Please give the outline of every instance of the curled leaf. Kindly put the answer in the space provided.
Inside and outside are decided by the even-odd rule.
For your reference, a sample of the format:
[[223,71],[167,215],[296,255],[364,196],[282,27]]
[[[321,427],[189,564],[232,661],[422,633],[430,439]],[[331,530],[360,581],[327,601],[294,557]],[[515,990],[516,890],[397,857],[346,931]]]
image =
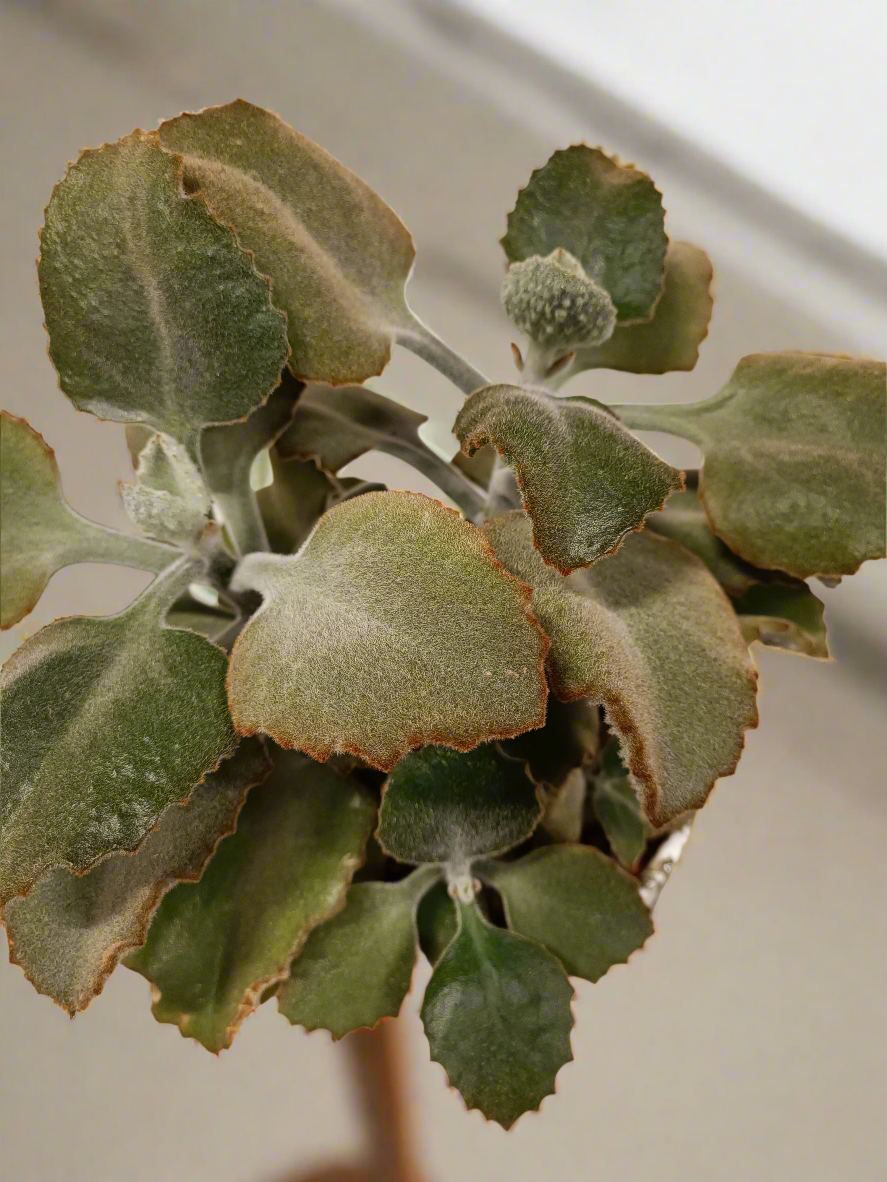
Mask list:
[[823,604],[803,582],[796,586],[774,585],[757,585],[750,588],[733,603],[744,635],[749,644],[756,640],[765,645],[823,659],[829,658]]

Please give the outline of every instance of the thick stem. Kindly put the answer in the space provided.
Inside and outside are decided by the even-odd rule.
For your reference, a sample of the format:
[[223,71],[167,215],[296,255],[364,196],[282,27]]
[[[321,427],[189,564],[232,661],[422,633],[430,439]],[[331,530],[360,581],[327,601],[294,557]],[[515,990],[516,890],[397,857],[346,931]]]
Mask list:
[[453,500],[469,520],[473,520],[483,511],[486,504],[486,492],[473,482],[452,464],[445,461],[428,449],[416,448],[393,437],[379,444],[380,449],[403,460],[432,480],[438,488]]
[[173,604],[187,589],[192,582],[199,581],[207,568],[203,559],[190,555],[181,555],[177,561],[167,567],[124,611],[160,622]]
[[397,331],[396,341],[413,352],[438,370],[463,392],[467,395],[480,388],[490,384],[488,379],[417,318],[413,317],[411,325]]
[[697,442],[686,407],[673,404],[660,405],[652,404],[614,404],[609,407],[623,424],[633,430],[659,431],[684,437],[692,441]]
[[69,563],[80,562],[108,563],[132,567],[159,574],[177,560],[183,552],[178,548],[146,537],[128,534],[96,523],[76,515],[82,528],[66,552],[66,558]]

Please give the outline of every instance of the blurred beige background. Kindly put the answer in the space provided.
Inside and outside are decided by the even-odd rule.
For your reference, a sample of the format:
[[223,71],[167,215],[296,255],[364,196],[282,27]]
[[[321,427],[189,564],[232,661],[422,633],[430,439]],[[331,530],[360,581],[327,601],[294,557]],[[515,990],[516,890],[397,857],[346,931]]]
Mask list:
[[[602,397],[696,398],[718,389],[743,353],[786,347],[875,353],[887,295],[865,258],[746,189],[601,95],[551,71],[444,6],[212,0],[8,0],[0,5],[3,269],[0,282],[2,406],[29,419],[57,451],[68,497],[78,510],[108,524],[124,524],[115,483],[129,474],[122,430],[77,413],[58,392],[46,351],[34,270],[37,225],[52,187],[76,152],[168,115],[241,96],[275,109],[372,183],[410,225],[420,252],[409,295],[418,313],[492,376],[509,376],[509,333],[497,303],[503,261],[497,244],[516,191],[553,148],[583,137],[651,167],[666,195],[671,231],[705,245],[715,261],[718,296],[712,330],[695,373],[656,380],[585,374],[572,389]],[[856,580],[824,594],[840,663],[824,664],[759,650],[762,719],[737,774],[718,788],[656,913],[658,935],[643,953],[598,984],[577,987],[574,1062],[560,1074],[557,1093],[507,1135],[464,1108],[429,1057],[411,998],[403,1025],[418,1142],[429,1182],[521,1182],[532,1179],[655,1179],[659,1182],[875,1182],[884,1176],[887,1024],[887,927],[882,867],[887,840],[885,796],[885,578],[871,563]],[[71,1023],[3,960],[0,970],[0,1178],[26,1181],[271,1182],[359,1152],[361,1130],[339,1046],[291,1029],[270,1005],[247,1023],[233,1049],[216,1060],[151,1019],[146,982],[121,968],[92,1008]],[[128,602],[145,577],[119,568],[78,567],[57,574],[36,611],[3,638],[2,655],[58,614],[114,612]],[[378,385],[448,424],[459,396],[414,357],[399,353]],[[356,470],[429,491],[410,469],[369,457]],[[674,459],[693,463],[693,449],[658,440]]]

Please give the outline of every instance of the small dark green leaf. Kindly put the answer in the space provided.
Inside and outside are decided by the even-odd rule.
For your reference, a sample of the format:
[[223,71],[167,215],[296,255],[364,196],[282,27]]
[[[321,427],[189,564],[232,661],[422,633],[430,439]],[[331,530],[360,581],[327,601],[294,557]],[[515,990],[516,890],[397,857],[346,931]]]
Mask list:
[[546,256],[561,247],[581,262],[588,275],[607,290],[616,306],[620,322],[649,319],[661,294],[667,244],[661,195],[648,175],[632,167],[623,166],[598,149],[577,145],[555,152],[543,167],[534,171],[527,186],[519,193],[515,209],[508,215],[508,230],[501,242],[510,263],[535,255]]
[[460,904],[460,930],[435,967],[422,1005],[422,1018],[433,1059],[445,1068],[450,1084],[459,1091],[469,1109],[478,1108],[484,1116],[508,1129],[526,1111],[537,1109],[545,1097],[554,1091],[556,1074],[572,1057],[570,1045],[572,989],[558,961],[536,943],[487,923],[474,904]]
[[278,994],[280,1011],[291,1022],[309,1030],[326,1029],[337,1039],[360,1027],[372,1027],[384,1018],[397,1016],[410,986],[416,954],[414,916],[419,894],[434,881],[434,872],[418,871],[397,883],[367,882],[350,886],[344,910],[314,929],[291,966],[290,975]]
[[604,753],[603,766],[594,779],[592,801],[595,813],[617,860],[630,871],[636,868],[645,849],[647,840],[647,828],[636,792],[627,769],[622,762],[618,752],[618,743],[612,741]]
[[212,1052],[227,1047],[268,986],[285,978],[291,961],[312,929],[340,909],[352,876],[359,865],[376,812],[372,801],[356,783],[302,756],[277,752],[271,778],[251,793],[238,819],[236,833],[222,841],[199,883],[179,885],[165,896],[153,920],[145,946],[127,957],[126,964],[152,981],[155,991],[153,1013],[158,1021],[178,1024],[184,1036],[193,1037]]
[[614,550],[629,531],[641,528],[648,513],[661,508],[669,494],[683,487],[683,475],[631,436],[606,409],[586,398],[555,398],[540,389],[507,385],[487,386],[470,395],[457,416],[454,431],[468,455],[491,442],[515,469],[525,509],[533,520],[533,541],[547,563],[564,573],[590,564]]
[[637,881],[596,849],[578,845],[555,845],[536,850],[516,861],[486,863],[481,872],[502,895],[510,929],[543,945],[558,958],[568,974],[597,982],[613,965],[626,963],[631,954],[642,946],[654,930],[648,909],[639,896]]
[[512,758],[523,760],[534,782],[556,788],[560,787],[572,771],[591,759],[597,753],[600,734],[600,720],[597,706],[587,700],[561,702],[552,694],[548,699],[545,725],[500,743],[502,751]]
[[714,532],[739,556],[758,567],[783,571],[800,579],[815,576],[831,578],[854,573],[865,560],[885,556],[887,436],[887,367],[884,363],[831,355],[787,352],[746,356],[722,391],[706,401],[679,405],[614,407],[625,423],[635,429],[662,430],[696,442],[705,455],[699,494]]
[[136,132],[120,141],[83,153],[54,191],[47,210],[38,269],[51,358],[58,371],[61,387],[78,408],[120,422],[144,422],[182,441],[190,440],[203,425],[240,419],[265,398],[276,383],[288,353],[285,317],[271,305],[269,281],[256,271],[250,253],[241,249],[229,225],[215,221],[201,194],[187,195],[182,189],[182,159],[162,149],[155,135]]
[[254,254],[258,268],[272,277],[275,303],[287,313],[292,370],[299,377],[336,384],[359,382],[380,373],[389,360],[392,341],[398,328],[412,321],[403,293],[415,254],[410,234],[392,211],[367,185],[324,151],[273,114],[240,99],[228,104],[163,122],[157,134],[165,147],[184,156],[186,186],[202,192],[217,217],[235,228],[239,242]]
[[440,882],[425,894],[419,903],[416,915],[416,922],[421,950],[432,966],[436,965],[438,961],[457,934],[459,926],[458,905],[451,895],[445,882]]
[[415,492],[367,493],[327,511],[298,556],[251,555],[241,563],[232,587],[259,590],[265,600],[234,646],[229,681],[229,698],[236,727],[243,734],[266,732],[283,746],[297,747],[320,759],[345,750],[386,771],[411,748],[430,741],[466,750],[487,739],[507,737],[544,722],[545,690],[543,666],[547,643],[528,609],[528,589],[502,571],[482,533],[442,504]]
[[431,745],[405,756],[395,767],[387,782],[382,799],[378,839],[387,852],[402,861],[418,863],[463,862],[477,855],[504,851],[526,839],[537,825],[542,811],[536,789],[519,761],[506,759],[494,744],[484,744],[466,753]]
[[0,510],[3,526],[0,536],[0,626],[5,629],[16,623],[33,609],[54,571],[75,562],[115,563],[158,572],[178,558],[178,552],[170,547],[93,523],[72,510],[63,496],[59,471],[53,451],[25,421],[2,411],[0,415]]
[[58,865],[83,873],[110,852],[136,850],[168,805],[185,801],[198,783],[235,749],[236,741],[225,698],[226,655],[201,636],[162,626],[167,590],[187,581],[189,568],[172,568],[122,613],[108,618],[74,617],[57,621],[35,634],[7,662],[0,677],[3,704],[2,795],[0,802],[0,904],[29,890],[47,868]]
[[827,660],[829,656],[823,605],[806,584],[801,583],[796,586],[772,585],[750,587],[734,604],[745,638],[749,644],[756,640],[765,645]]
[[712,267],[706,252],[685,242],[675,242],[668,245],[662,293],[651,320],[639,324],[619,326],[608,340],[596,347],[585,347],[577,349],[570,373],[576,373],[589,369],[606,368],[641,374],[662,374],[667,372],[693,370],[698,359],[699,347],[707,334],[713,303],[711,291]]
[[97,994],[125,953],[145,941],[152,916],[164,894],[178,881],[197,881],[220,839],[232,831],[249,788],[267,777],[271,765],[259,740],[249,739],[196,789],[184,805],[169,807],[135,854],[113,854],[82,877],[60,867],[45,872],[27,897],[10,900],[4,910],[12,962],[20,965],[39,993],[47,994],[72,1014],[85,1008]]
[[505,567],[534,588],[532,607],[551,642],[547,671],[553,692],[564,701],[587,696],[604,705],[609,726],[620,738],[622,751],[651,823],[660,828],[688,809],[701,808],[717,778],[733,773],[742,750],[745,729],[757,723],[755,700],[756,674],[730,602],[700,560],[676,543],[646,531],[630,535],[616,555],[565,578],[546,565],[533,547],[529,521],[517,510],[489,520],[483,527]]

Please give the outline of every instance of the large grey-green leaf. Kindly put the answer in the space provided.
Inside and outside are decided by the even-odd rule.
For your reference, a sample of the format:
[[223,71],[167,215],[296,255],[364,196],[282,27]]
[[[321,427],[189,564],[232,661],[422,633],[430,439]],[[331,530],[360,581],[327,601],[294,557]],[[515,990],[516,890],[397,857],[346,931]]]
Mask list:
[[559,1069],[572,1059],[570,1044],[572,989],[558,960],[536,943],[487,923],[474,903],[460,904],[460,931],[435,966],[420,1012],[433,1059],[445,1068],[450,1084],[460,1092],[469,1109],[477,1108],[488,1118],[508,1129],[525,1111],[537,1109],[545,1097],[553,1092]]
[[252,555],[243,561],[232,584],[235,589],[255,588],[265,597],[262,605],[239,638],[233,652],[229,680],[229,700],[236,727],[244,735],[263,731],[284,746],[297,747],[322,760],[337,751],[355,753],[385,771],[410,749],[430,741],[466,750],[489,738],[508,737],[544,722],[545,694],[543,667],[547,643],[528,607],[529,590],[502,570],[482,533],[439,502],[414,492],[369,493],[327,511],[298,556]]
[[386,851],[402,861],[418,863],[452,862],[459,865],[477,855],[503,852],[529,837],[540,819],[541,809],[537,791],[520,762],[506,758],[494,744],[484,744],[467,753],[431,745],[405,756],[394,768],[384,789],[377,838]]
[[519,193],[515,209],[508,215],[508,230],[501,242],[510,263],[535,255],[546,256],[558,248],[563,248],[581,262],[587,274],[609,292],[621,322],[649,319],[661,294],[667,242],[661,196],[648,175],[630,166],[621,165],[600,150],[580,144],[555,152],[544,166],[534,171],[527,186]]
[[714,532],[739,556],[760,568],[781,570],[802,579],[815,575],[831,578],[854,573],[865,560],[886,555],[885,516],[887,512],[887,367],[884,363],[820,354],[787,352],[746,356],[725,387],[708,401],[679,405],[614,407],[627,426],[679,434],[699,445],[705,456],[699,492]]
[[178,885],[163,898],[143,947],[127,957],[126,964],[143,975],[154,985],[153,1012],[158,1021],[177,1024],[182,1032],[215,1053],[230,1045],[239,1026],[258,1004],[266,987],[285,978],[291,961],[312,929],[335,913],[343,904],[348,886],[359,863],[376,814],[372,800],[355,782],[301,755],[277,752],[271,778],[251,792],[237,822],[236,833],[222,841],[199,883]]
[[453,429],[468,455],[491,442],[515,469],[524,506],[533,521],[533,541],[546,561],[563,573],[588,565],[614,550],[629,531],[641,528],[647,514],[661,508],[670,493],[683,488],[683,476],[628,433],[607,409],[584,397],[554,398],[542,389],[496,384],[470,394],[458,415]]
[[599,851],[589,846],[557,845],[536,850],[513,862],[485,862],[479,872],[501,893],[510,929],[543,945],[558,958],[568,974],[597,982],[613,965],[626,963],[631,953],[639,949],[654,930],[648,909],[639,896],[637,881]]
[[373,1027],[385,1017],[396,1017],[410,986],[416,955],[415,912],[418,900],[440,875],[425,868],[396,883],[368,882],[351,885],[342,911],[313,930],[291,967],[290,975],[278,994],[279,1011],[291,1022],[309,1030],[326,1029],[337,1039],[360,1027]]
[[258,268],[272,277],[275,304],[287,312],[292,371],[299,377],[337,384],[362,381],[381,372],[386,365],[397,329],[412,322],[403,293],[415,254],[409,233],[389,207],[362,181],[314,143],[292,129],[276,115],[239,99],[231,103],[161,123],[158,134],[164,146],[184,156],[186,185],[203,193],[215,215],[235,228],[240,243],[254,253]]
[[169,596],[185,588],[193,563],[159,578],[125,611],[108,618],[73,617],[54,622],[29,639],[7,662],[1,674],[3,723],[2,786],[0,793],[0,906],[15,895],[25,895],[47,868],[60,865],[81,873],[112,852],[137,849],[168,805],[186,800],[195,786],[235,749],[236,739],[225,699],[226,655],[199,635],[162,626]]
[[0,536],[0,626],[5,629],[16,623],[33,609],[53,572],[69,564],[79,562],[116,563],[158,572],[178,558],[178,552],[170,547],[93,523],[72,510],[63,496],[59,471],[53,451],[25,421],[2,411],[0,415],[0,512],[3,521]]
[[569,372],[574,373],[589,369],[606,368],[641,374],[659,374],[679,370],[693,370],[698,359],[699,347],[707,334],[713,303],[711,291],[712,267],[708,256],[699,248],[684,242],[669,243],[666,256],[662,293],[651,320],[637,324],[618,326],[612,336],[599,346],[578,348]]
[[229,226],[215,221],[202,197],[182,191],[182,160],[161,148],[155,134],[136,132],[120,141],[83,153],[54,191],[46,211],[38,273],[52,360],[64,391],[78,408],[118,422],[145,422],[184,442],[206,424],[228,422],[244,416],[273,390],[288,354],[285,317],[272,306],[268,280],[256,271],[251,254],[241,249]]
[[564,700],[589,696],[604,705],[609,725],[620,737],[622,751],[651,822],[658,827],[704,803],[716,779],[735,771],[747,728],[756,725],[756,676],[734,612],[726,596],[700,560],[676,543],[646,531],[630,535],[616,555],[565,578],[544,563],[532,544],[530,522],[517,510],[487,521],[484,528],[504,566],[533,587],[532,607],[551,642],[547,671],[553,691]]
[[259,740],[247,738],[232,757],[197,787],[185,804],[168,807],[136,853],[112,855],[83,876],[60,867],[45,872],[26,898],[10,899],[4,910],[12,962],[20,965],[39,993],[48,995],[72,1014],[85,1009],[100,990],[124,954],[145,941],[151,918],[164,894],[178,881],[197,881],[220,839],[232,831],[248,789],[266,777],[271,765]]

